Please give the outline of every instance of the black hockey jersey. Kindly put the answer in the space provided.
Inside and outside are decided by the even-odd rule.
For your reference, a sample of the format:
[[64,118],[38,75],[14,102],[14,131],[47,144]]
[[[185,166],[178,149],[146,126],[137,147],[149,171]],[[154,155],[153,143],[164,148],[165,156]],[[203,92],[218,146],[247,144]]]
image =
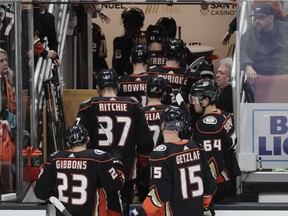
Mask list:
[[177,92],[181,86],[184,81],[184,85],[182,89],[182,93],[184,91],[183,98],[187,104],[188,102],[188,94],[189,96],[191,86],[199,79],[200,79],[200,76],[192,70],[189,73],[185,81],[184,80],[184,75],[186,71],[186,68],[182,67],[169,67],[165,65],[163,66],[153,66],[149,67],[148,72],[150,74],[161,76],[167,80],[168,80],[170,85],[171,85],[172,91],[172,92],[167,92],[170,94],[171,100],[170,104],[172,105],[176,105],[175,93],[173,95],[173,91],[174,92]]
[[143,203],[143,207],[147,215],[156,215],[177,216],[190,215],[187,213],[193,213],[193,216],[203,216],[203,196],[210,196],[214,194],[216,188],[216,184],[208,165],[204,149],[199,144],[192,140],[185,140],[175,143],[166,143],[155,148],[151,154],[150,159],[151,172],[150,183],[150,190],[148,195]]
[[150,75],[146,73],[141,73],[143,74],[135,74],[125,75],[121,76],[120,80],[119,81],[119,89],[118,96],[123,96],[130,97],[144,106],[146,106],[147,102],[146,90],[147,86],[147,82],[150,76]]
[[143,108],[139,103],[128,97],[93,97],[81,104],[77,116],[77,122],[85,126],[89,133],[91,140],[91,148],[98,148],[106,151],[113,149],[120,153],[124,167],[124,171],[126,179],[132,179],[136,177],[135,165],[137,161],[135,156],[140,156],[147,157],[153,149],[153,140],[145,117]]
[[[113,164],[111,155],[96,149],[89,149],[84,151],[76,152],[71,150],[67,151],[61,151],[51,154],[46,161],[44,169],[36,183],[34,190],[36,197],[44,200],[48,199],[52,195],[56,196],[64,205],[69,212],[74,216],[90,216],[95,215],[102,216],[106,215],[106,193],[114,193],[121,189],[124,183],[119,176],[117,171]],[[56,215],[62,215],[59,211]]]
[[208,161],[212,172],[217,179],[217,183],[221,183],[230,179],[229,174],[231,171],[233,162],[232,160],[236,145],[236,135],[232,116],[227,112],[223,110],[217,109],[216,111],[200,117],[196,124],[194,134],[194,139],[203,145],[204,148],[207,153]]
[[150,55],[151,55],[149,63],[150,66],[160,66],[165,65],[166,61],[166,57],[164,53],[164,51],[160,50],[158,51],[150,51]]
[[124,74],[132,74],[133,70],[133,66],[130,61],[130,53],[134,45],[138,43],[146,43],[145,33],[141,31],[137,31],[135,32],[131,32],[123,34],[121,36],[114,38],[113,43],[113,49],[112,66],[119,76],[121,76]]
[[154,146],[155,147],[159,145],[164,143],[164,139],[162,134],[161,131],[161,122],[160,118],[162,113],[165,109],[169,107],[169,105],[166,105],[160,104],[158,105],[153,105],[144,107],[145,115],[145,117],[148,123],[150,130],[151,131],[153,136]]

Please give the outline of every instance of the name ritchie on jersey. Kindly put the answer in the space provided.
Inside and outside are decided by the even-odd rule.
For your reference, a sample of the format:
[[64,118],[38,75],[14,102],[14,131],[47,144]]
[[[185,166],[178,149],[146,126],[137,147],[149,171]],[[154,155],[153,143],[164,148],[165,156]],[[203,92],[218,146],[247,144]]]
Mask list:
[[182,154],[176,156],[176,162],[177,164],[181,164],[197,160],[201,159],[200,158],[200,153],[197,149],[197,151],[190,152]]
[[125,103],[100,103],[99,106],[99,110],[102,111],[127,111],[127,104]]

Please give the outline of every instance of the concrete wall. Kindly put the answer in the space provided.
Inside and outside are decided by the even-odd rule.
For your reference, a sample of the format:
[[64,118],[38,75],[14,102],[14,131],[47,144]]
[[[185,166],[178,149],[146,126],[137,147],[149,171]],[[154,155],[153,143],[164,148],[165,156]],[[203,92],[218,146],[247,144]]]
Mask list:
[[[141,8],[145,14],[145,18],[143,30],[145,30],[151,24],[155,24],[160,17],[167,16],[172,16],[176,21],[178,26],[181,26],[181,39],[188,45],[191,43],[201,43],[202,45],[211,46],[215,48],[214,54],[219,55],[219,59],[213,61],[214,66],[218,64],[220,59],[226,57],[230,46],[223,46],[221,42],[224,34],[227,30],[229,24],[236,14],[236,7],[228,4],[218,3],[210,4],[207,9],[200,5],[175,5],[171,6],[163,5],[155,5],[151,4],[147,5],[132,5]],[[107,62],[111,68],[111,61],[113,53],[113,39],[123,32],[123,26],[121,22],[121,14],[123,10],[131,5],[117,4],[102,5],[102,7],[105,12],[111,19],[111,23],[107,24],[101,22],[101,19],[97,18],[92,20],[101,26],[106,37],[108,53]],[[230,44],[235,44],[235,33],[231,39]]]

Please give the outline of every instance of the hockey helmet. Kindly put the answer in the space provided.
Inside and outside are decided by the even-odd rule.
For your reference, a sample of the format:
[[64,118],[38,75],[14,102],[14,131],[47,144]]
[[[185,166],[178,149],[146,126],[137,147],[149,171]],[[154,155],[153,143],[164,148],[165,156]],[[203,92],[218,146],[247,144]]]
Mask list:
[[163,44],[165,43],[167,36],[167,34],[163,26],[159,25],[149,25],[146,31],[146,41],[148,45],[153,42],[155,42]]
[[118,86],[119,81],[119,77],[114,69],[101,69],[97,76],[96,85],[100,90],[104,89],[106,87],[110,87],[117,88]]
[[150,60],[150,51],[148,45],[143,43],[144,44],[135,44],[132,49],[131,51],[130,58],[132,64],[139,63],[144,62],[142,63],[147,64]]
[[185,59],[185,46],[184,42],[180,39],[170,39],[165,43],[164,52],[167,59],[177,60],[181,60]]
[[207,78],[214,79],[214,67],[212,63],[209,61],[206,60],[202,61],[199,65],[199,69],[201,77],[202,78]]
[[145,16],[143,12],[140,8],[134,7],[128,7],[124,9],[121,15],[122,20],[125,28],[128,29],[138,29],[142,28],[144,24]]
[[216,100],[217,100],[218,90],[215,80],[209,78],[199,79],[196,83],[195,82],[192,86],[190,93],[190,101],[192,101],[193,97],[197,97],[198,100],[201,101],[206,98],[208,97],[209,99],[209,104],[215,104]]
[[176,36],[177,28],[176,21],[171,17],[162,17],[157,21],[156,25],[161,25],[165,30],[168,36],[168,37],[173,38],[177,37]]
[[157,76],[150,76],[147,82],[147,93],[148,97],[153,98],[160,98],[164,95],[166,88],[166,81],[163,77]]
[[70,146],[72,146],[76,144],[82,144],[86,142],[88,138],[89,137],[88,132],[85,127],[81,124],[76,124],[78,125],[73,125],[73,126],[67,129],[66,134],[66,139]]
[[161,122],[164,123],[164,130],[181,131],[183,130],[185,123],[185,121],[184,112],[180,109],[181,108],[169,106],[171,107],[166,108],[161,115]]

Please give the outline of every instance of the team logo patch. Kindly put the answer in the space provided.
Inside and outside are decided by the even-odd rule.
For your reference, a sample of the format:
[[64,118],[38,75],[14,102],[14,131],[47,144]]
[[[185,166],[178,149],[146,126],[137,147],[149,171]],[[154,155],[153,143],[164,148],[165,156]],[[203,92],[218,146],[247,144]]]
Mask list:
[[97,149],[94,150],[95,154],[100,155],[106,153],[104,151]]
[[156,151],[164,151],[168,148],[164,145],[160,145],[158,146],[153,150]]
[[217,119],[213,116],[208,116],[204,118],[203,121],[205,124],[217,124]]

